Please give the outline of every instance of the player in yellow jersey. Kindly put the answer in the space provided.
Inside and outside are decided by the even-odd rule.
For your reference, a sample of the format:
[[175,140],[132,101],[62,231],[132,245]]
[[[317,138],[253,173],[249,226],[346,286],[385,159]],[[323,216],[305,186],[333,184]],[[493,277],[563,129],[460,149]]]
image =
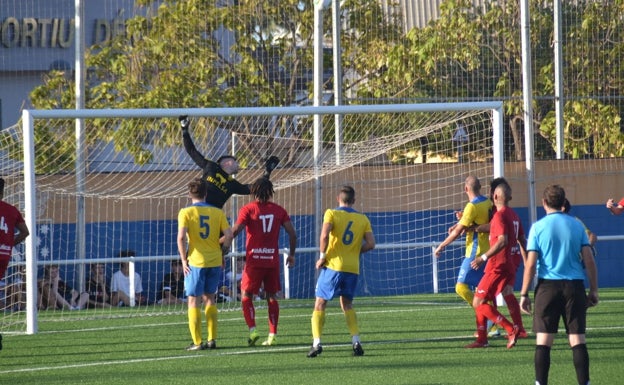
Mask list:
[[322,353],[321,336],[325,318],[325,310],[328,301],[338,296],[352,339],[353,356],[362,356],[364,352],[360,342],[356,314],[352,304],[359,275],[359,269],[360,255],[375,248],[375,241],[370,222],[366,216],[352,208],[355,201],[355,192],[352,186],[343,186],[337,197],[339,207],[325,211],[320,239],[320,255],[315,267],[320,270],[316,286],[316,299],[311,321],[312,326],[313,344],[306,357],[312,358]]
[[435,257],[440,257],[445,247],[464,233],[466,234],[466,246],[465,257],[460,268],[455,289],[458,295],[462,298],[471,306],[473,302],[473,292],[471,287],[476,287],[484,274],[485,264],[481,265],[477,270],[471,268],[471,263],[476,256],[480,256],[489,249],[489,233],[478,233],[473,230],[476,226],[488,223],[490,219],[490,213],[492,209],[492,201],[480,193],[481,187],[480,180],[476,177],[471,175],[466,178],[464,188],[469,200],[464,209],[458,222],[449,229],[447,238],[434,250]]
[[[217,321],[216,297],[223,262],[222,249],[229,249],[232,242],[232,232],[227,221],[225,214],[222,210],[205,202],[206,192],[206,184],[200,179],[195,179],[189,183],[189,195],[192,201],[191,205],[180,210],[178,217],[178,232],[177,241],[178,251],[182,262],[185,278],[185,290],[188,297],[188,315],[190,332],[193,341],[187,350],[216,349]],[[206,343],[202,343],[200,298],[204,301],[208,335]],[[223,245],[220,244],[220,234],[222,234]]]

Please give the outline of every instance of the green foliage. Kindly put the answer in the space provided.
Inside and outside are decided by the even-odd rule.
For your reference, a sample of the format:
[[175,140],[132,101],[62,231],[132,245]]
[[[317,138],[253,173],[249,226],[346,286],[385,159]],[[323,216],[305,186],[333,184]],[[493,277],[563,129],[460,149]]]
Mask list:
[[[621,144],[624,140],[624,134],[620,131],[621,117],[617,109],[611,105],[606,105],[594,100],[585,99],[566,103],[564,109],[564,120],[565,124],[564,131],[565,140],[564,145],[564,151],[574,159],[578,159],[588,155],[598,158],[615,157],[624,156],[624,149]],[[554,143],[556,134],[554,112],[551,112],[544,118],[540,127],[540,133],[552,143]]]
[[[89,48],[86,60],[89,69],[86,108],[142,108],[248,106],[286,106],[308,102],[311,89],[313,14],[311,2],[245,0],[223,7],[204,0],[164,1],[154,10],[149,0],[141,0],[136,3],[146,11],[146,16],[136,16],[126,21],[126,31],[103,44]],[[342,2],[341,61],[350,74],[344,77],[343,90],[346,95],[364,100],[448,101],[501,99],[505,101],[505,112],[517,159],[523,159],[522,49],[519,2],[488,2],[476,8],[470,0],[447,0],[441,4],[439,17],[422,28],[403,33],[402,16],[398,13],[386,14],[377,0],[346,0]],[[594,151],[594,155],[615,156],[624,152],[623,141],[603,143],[603,138],[618,139],[615,126],[623,112],[618,103],[624,84],[622,57],[624,50],[624,2],[563,2],[564,90],[570,137],[564,147],[576,158]],[[555,147],[551,124],[554,108],[553,5],[537,0],[531,0],[530,5],[534,122],[541,136]],[[32,105],[40,109],[74,108],[74,83],[65,73],[53,70],[31,94]],[[129,151],[139,164],[152,159],[131,126],[122,122],[114,127],[88,122],[87,143],[91,145],[101,139],[114,139],[117,151]],[[157,146],[180,142],[175,120],[164,120],[159,126],[146,128],[159,131]],[[374,121],[367,127],[357,127],[352,134],[392,132],[392,124]],[[195,133],[199,140],[205,140],[216,126],[213,120],[203,119],[199,125],[208,128]],[[243,131],[256,127],[248,118],[241,118],[235,129]],[[323,34],[331,36],[331,16],[325,11]],[[38,137],[71,142],[74,137],[44,134]],[[573,143],[594,136],[594,148]],[[596,95],[605,95],[598,105],[573,99],[596,99]],[[595,113],[606,113],[598,125],[593,119]],[[64,170],[63,162],[46,166]],[[297,82],[309,82],[303,92]],[[216,31],[227,34],[225,42]],[[302,129],[299,135],[309,135],[308,130]],[[440,153],[448,152],[450,148],[439,148]],[[323,133],[329,139],[333,133]]]

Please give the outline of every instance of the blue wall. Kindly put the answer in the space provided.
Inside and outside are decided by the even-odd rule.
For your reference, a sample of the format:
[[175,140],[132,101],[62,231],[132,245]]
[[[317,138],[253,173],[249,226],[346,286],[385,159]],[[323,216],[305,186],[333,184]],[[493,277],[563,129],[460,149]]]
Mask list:
[[[431,251],[428,247],[396,250],[373,250],[362,257],[360,282],[358,296],[427,293],[433,292]],[[177,225],[176,220],[164,221],[115,222],[91,224],[87,225],[87,258],[115,258],[120,250],[129,249],[135,250],[138,256],[177,255],[176,239]],[[437,234],[445,233],[451,223],[433,222],[443,218],[453,218],[452,211],[431,212],[379,213],[368,213],[378,244],[409,242],[439,242]],[[620,272],[624,270],[624,259],[620,257],[624,248],[624,241],[599,241],[597,247],[598,255],[597,259],[600,287],[624,287],[624,280]],[[624,217],[614,217],[601,205],[573,207],[572,214],[581,218],[590,229],[599,236],[621,234],[624,227]],[[289,270],[292,298],[312,298],[314,294],[316,253],[298,253],[296,267]],[[74,224],[52,225],[52,231],[43,243],[48,243],[52,252],[42,256],[40,247],[40,260],[70,260],[76,257],[75,243],[76,233]],[[439,292],[453,292],[456,274],[462,259],[463,249],[450,247],[438,261]],[[144,289],[154,299],[163,273],[169,270],[168,262],[137,262],[136,269],[142,276]],[[310,216],[292,216],[295,229],[314,229],[314,218]],[[300,234],[299,247],[314,247],[316,242],[310,234]],[[528,209],[520,208],[518,212],[528,233]],[[109,278],[118,267],[112,263],[106,272]],[[516,289],[519,289],[522,279],[522,268],[516,280]],[[284,247],[288,244],[286,235],[282,234],[280,246]],[[239,250],[243,249],[244,236],[237,238]],[[64,268],[71,277],[73,266],[69,265]],[[538,219],[545,215],[541,207],[538,211]]]

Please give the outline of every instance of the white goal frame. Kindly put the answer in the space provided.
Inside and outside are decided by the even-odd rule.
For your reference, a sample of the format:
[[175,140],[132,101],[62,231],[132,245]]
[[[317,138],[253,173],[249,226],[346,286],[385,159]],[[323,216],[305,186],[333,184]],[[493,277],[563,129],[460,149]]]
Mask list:
[[[314,152],[316,165],[322,129],[321,115],[367,114],[384,113],[400,113],[462,111],[477,110],[492,112],[493,177],[504,176],[503,133],[503,103],[499,101],[486,102],[402,104],[330,106],[286,107],[214,108],[144,109],[86,109],[64,110],[23,110],[22,115],[24,150],[24,203],[26,224],[33,233],[36,228],[36,193],[34,143],[34,124],[36,119],[76,119],[77,163],[84,161],[80,144],[84,137],[81,127],[84,127],[83,119],[92,118],[176,118],[182,115],[187,115],[192,117],[263,116],[285,115],[289,116],[304,115],[314,116]],[[35,233],[25,240],[27,294],[26,334],[33,334],[37,332],[37,264],[38,259]],[[413,244],[378,244],[377,249],[435,247],[434,242]],[[317,203],[316,219],[319,224],[323,216]],[[76,174],[77,186],[84,182],[84,175]],[[84,240],[77,239],[77,248],[84,247]],[[434,277],[434,292],[437,292],[437,277]],[[438,272],[434,260],[434,275]],[[320,203],[320,196],[316,195],[315,200]],[[316,231],[320,231],[320,226],[316,226]]]

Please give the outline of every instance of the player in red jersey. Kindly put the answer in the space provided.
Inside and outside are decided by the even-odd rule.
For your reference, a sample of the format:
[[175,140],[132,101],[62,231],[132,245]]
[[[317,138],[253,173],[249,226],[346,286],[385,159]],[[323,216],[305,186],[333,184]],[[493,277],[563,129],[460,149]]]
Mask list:
[[[0,279],[3,279],[10,261],[13,247],[24,241],[29,234],[29,230],[21,213],[16,207],[4,201],[4,188],[5,182],[3,178],[0,178]],[[16,230],[18,231],[16,235]]]
[[613,198],[609,198],[606,203],[606,208],[614,215],[620,215],[623,211],[624,213],[624,198],[620,199],[617,203]]
[[[497,209],[490,223],[490,249],[472,262],[471,266],[476,269],[489,259],[485,269],[485,273],[476,290],[473,305],[476,313],[478,338],[475,342],[466,346],[468,348],[479,348],[488,346],[486,325],[488,319],[505,329],[508,334],[507,348],[511,348],[515,345],[520,332],[519,326],[511,323],[493,306],[487,301],[493,301],[498,294],[509,288],[509,283],[515,273],[515,269],[511,250],[518,247],[518,234],[520,233],[521,223],[517,214],[508,205],[511,195],[511,188],[506,184],[502,184],[495,188],[493,196]],[[517,300],[513,294],[509,297],[505,297],[506,300],[515,301],[517,305]],[[519,312],[516,316],[520,317],[519,306],[515,306]],[[511,305],[512,317],[515,321],[516,317],[513,313]]]
[[284,228],[289,238],[289,252],[286,262],[289,267],[293,267],[295,262],[295,251],[297,240],[297,236],[287,211],[282,207],[272,201],[274,190],[271,181],[267,178],[259,178],[250,187],[250,191],[255,200],[240,209],[238,218],[233,228],[234,237],[245,228],[247,234],[246,243],[246,260],[241,281],[242,309],[245,320],[250,332],[248,346],[254,346],[259,337],[256,327],[253,300],[254,295],[258,294],[260,288],[263,284],[268,306],[269,328],[269,335],[262,345],[274,345],[276,340],[279,312],[279,305],[277,299],[277,293],[281,291],[280,274],[279,240],[280,228]]
[[[9,264],[11,258],[13,247],[24,241],[29,234],[29,230],[21,213],[16,207],[4,201],[4,188],[5,182],[3,178],[0,178],[0,279],[3,279]],[[0,351],[2,348],[2,336],[0,333]]]
[[[513,290],[515,283],[517,270],[524,262],[526,258],[526,237],[522,226],[520,222],[517,237],[518,244],[511,247],[511,259],[513,263],[513,273],[511,274],[509,283],[495,301],[492,302],[492,306],[496,307],[500,296],[504,299],[512,319],[513,323],[519,327],[519,338],[526,338],[527,334],[524,328],[522,320],[521,312],[518,301],[514,294]],[[497,187],[502,184],[509,186],[509,184],[504,177],[497,177],[490,182],[490,198],[494,204],[494,193]],[[488,336],[492,337],[496,337],[500,336],[500,332],[495,324],[491,325],[491,321],[488,320]],[[475,232],[490,232],[490,222],[476,227]],[[493,217],[497,210],[495,203],[492,208],[491,216]],[[513,198],[508,195],[508,202]]]

